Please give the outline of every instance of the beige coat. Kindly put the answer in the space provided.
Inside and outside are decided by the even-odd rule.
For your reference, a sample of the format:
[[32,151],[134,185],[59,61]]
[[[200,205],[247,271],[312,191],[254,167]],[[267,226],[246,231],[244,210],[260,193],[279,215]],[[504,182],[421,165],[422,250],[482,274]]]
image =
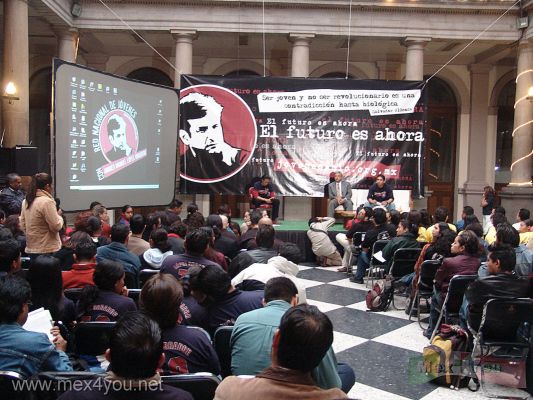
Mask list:
[[63,226],[63,218],[57,213],[56,204],[52,196],[48,192],[39,189],[33,202],[30,208],[26,208],[26,200],[23,201],[21,211],[21,227],[26,235],[26,253],[52,253],[58,251],[61,247],[61,242],[59,232]]

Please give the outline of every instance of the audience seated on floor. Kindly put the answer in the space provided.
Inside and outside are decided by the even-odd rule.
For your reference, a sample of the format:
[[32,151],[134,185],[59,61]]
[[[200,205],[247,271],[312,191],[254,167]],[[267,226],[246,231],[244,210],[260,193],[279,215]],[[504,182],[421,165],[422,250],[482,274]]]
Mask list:
[[269,259],[278,255],[278,252],[273,249],[275,237],[275,230],[272,225],[260,225],[258,228],[257,235],[255,239],[257,244],[257,248],[239,253],[231,262],[228,271],[232,278],[254,263],[266,263]]
[[[495,246],[508,245],[514,250],[516,258],[514,272],[519,276],[527,277],[533,272],[533,252],[527,249],[525,245],[519,243],[520,239],[518,232],[508,223],[499,223],[496,228],[496,232],[494,244]],[[479,270],[478,274],[482,277],[488,275],[488,267],[484,263]]]
[[165,360],[160,370],[165,374],[179,374],[203,372],[209,372],[215,375],[220,375],[220,367],[218,357],[207,333],[200,328],[184,326],[178,324],[180,306],[184,296],[182,287],[175,278],[168,274],[157,274],[150,278],[143,286],[140,297],[140,309],[158,323],[161,330]]
[[142,238],[144,231],[146,227],[144,215],[136,214],[130,219],[130,227],[131,233],[128,241],[126,246],[129,251],[134,254],[138,256],[142,255],[146,251],[150,249],[150,245],[147,241]]
[[441,222],[448,223],[450,229],[457,233],[456,226],[448,222],[449,216],[449,212],[447,208],[440,205],[435,211],[432,218],[433,220],[433,225],[426,229],[426,243],[432,243],[432,238],[433,226]]
[[[293,282],[284,277],[277,277],[269,280],[265,286],[264,307],[241,315],[237,320],[233,329],[231,341],[232,355],[231,359],[233,375],[256,375],[269,366],[271,361],[271,350],[273,337],[283,315],[289,308],[298,304],[298,293]],[[339,377],[337,361],[331,346],[318,366],[312,372],[312,376],[317,385],[325,390],[336,387],[341,388],[347,393],[354,382],[354,374],[350,367],[343,364],[338,367],[343,376]]]
[[188,392],[161,383],[161,377],[157,371],[163,364],[165,359],[160,328],[157,323],[144,314],[135,312],[127,314],[119,320],[110,338],[110,347],[105,354],[106,358],[110,363],[110,369],[104,377],[100,377],[86,385],[80,385],[60,396],[61,400],[79,399],[84,400],[114,399],[179,400],[194,400]]
[[207,323],[203,326],[212,336],[218,326],[229,325],[233,325],[238,316],[246,312],[262,307],[263,291],[242,291],[234,288],[231,284],[230,276],[218,266],[208,265],[209,266],[191,267],[189,270],[189,284],[192,295],[198,303],[207,309],[208,318]]
[[478,278],[470,284],[465,294],[466,299],[468,303],[467,310],[467,315],[468,325],[476,331],[479,329],[484,305],[491,299],[514,298],[529,297],[530,285],[528,277],[520,277],[514,272],[516,261],[514,250],[510,245],[500,245],[492,248],[488,256],[487,265],[488,276]]
[[330,348],[333,342],[333,327],[328,317],[313,306],[305,305],[299,305],[287,310],[281,319],[278,330],[274,333],[271,350],[271,365],[262,371],[254,378],[243,378],[235,376],[226,377],[216,390],[215,399],[220,400],[239,400],[258,399],[265,400],[318,399],[323,400],[347,398],[346,394],[339,389],[335,388],[325,390],[318,387],[310,374],[320,363]]
[[147,250],[139,257],[141,264],[141,268],[160,269],[164,260],[169,256],[173,255],[170,244],[168,240],[168,235],[166,230],[162,228],[151,231],[149,243],[151,248]]
[[284,243],[280,248],[279,255],[271,258],[265,263],[254,263],[234,277],[230,283],[237,288],[243,290],[263,290],[266,284],[271,278],[278,277],[286,277],[292,281],[298,289],[299,304],[306,303],[306,297],[305,286],[296,277],[299,271],[298,265],[301,261],[301,253],[297,245],[293,243]]
[[134,301],[127,296],[127,289],[124,285],[125,272],[120,262],[104,260],[97,263],[93,277],[95,286],[86,286],[82,291],[77,306],[77,311],[78,319],[84,322],[91,321],[116,321],[125,313],[129,311],[135,311],[137,308]]
[[52,329],[53,341],[52,343],[46,334],[28,331],[22,327],[26,322],[31,304],[31,289],[29,283],[20,277],[12,276],[0,277],[0,370],[17,372],[28,378],[42,371],[72,371],[72,366],[66,353],[67,343],[61,335],[57,326]]
[[[453,276],[458,275],[476,275],[480,265],[479,253],[480,251],[480,245],[477,236],[471,231],[466,230],[457,235],[451,246],[451,252],[454,257],[444,258],[442,265],[437,270],[434,281],[434,291],[431,301],[429,325],[424,334],[426,337],[430,337],[436,324],[439,314],[438,310],[442,305],[448,290],[449,283]],[[461,303],[463,299],[454,299],[454,301]]]
[[342,266],[342,258],[339,252],[329,236],[328,233],[329,228],[335,224],[335,218],[331,217],[315,217],[308,220],[309,229],[307,232],[307,236],[311,243],[313,253],[320,259],[324,259],[323,266]]
[[0,279],[4,276],[12,274],[16,274],[21,268],[21,252],[17,241],[11,238],[4,240],[0,240]]
[[94,243],[83,242],[77,245],[74,252],[74,258],[75,262],[73,265],[71,270],[62,272],[63,284],[63,289],[78,288],[82,288],[88,285],[94,285],[93,275],[95,270],[96,262],[96,253],[97,249]]
[[129,240],[129,235],[130,231],[129,224],[120,223],[112,226],[111,231],[111,243],[108,245],[100,247],[97,250],[96,261],[99,262],[106,259],[118,262],[123,266],[125,272],[129,273],[136,277],[138,275],[141,265],[139,257],[127,250],[127,244]]

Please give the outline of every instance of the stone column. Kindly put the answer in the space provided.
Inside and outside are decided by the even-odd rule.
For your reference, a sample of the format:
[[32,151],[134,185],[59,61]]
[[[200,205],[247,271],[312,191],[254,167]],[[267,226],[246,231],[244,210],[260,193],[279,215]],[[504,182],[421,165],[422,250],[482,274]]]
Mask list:
[[491,67],[485,64],[473,64],[469,66],[471,86],[470,93],[470,120],[468,144],[467,169],[467,178],[463,188],[459,192],[463,194],[463,204],[472,206],[476,211],[477,216],[481,214],[479,206],[484,187],[494,179],[487,176],[487,163],[486,150],[487,142],[486,138],[488,130],[489,94],[489,74]]
[[79,37],[78,30],[75,28],[66,28],[64,29],[59,29],[55,30],[56,37],[58,38],[58,57],[63,60],[74,63],[76,62],[78,49]]
[[412,37],[407,37],[403,40],[403,44],[407,47],[405,66],[405,80],[423,80],[424,62],[424,49],[427,43],[431,40],[430,38]]
[[3,93],[8,82],[13,82],[16,86],[18,100],[13,100],[10,105],[7,99],[2,100],[2,115],[4,138],[3,147],[12,147],[18,144],[28,144],[29,140],[29,54],[28,31],[28,6],[26,1],[20,0],[4,0],[4,32],[3,77],[1,91]]
[[309,77],[309,46],[311,41],[315,35],[313,34],[309,34],[291,33],[289,35],[289,39],[292,43],[292,52],[291,75],[293,77]]
[[501,195],[502,201],[502,205],[513,213],[518,209],[522,207],[530,209],[533,201],[533,187],[531,183],[533,172],[533,100],[527,100],[528,91],[533,85],[533,38],[523,39],[519,42],[518,53],[515,104],[513,138],[512,160],[511,171],[511,181],[508,186],[503,189]]
[[192,42],[197,36],[197,32],[192,30],[187,31],[183,30],[170,30],[176,42],[175,55],[175,66],[176,68],[174,76],[174,86],[179,89],[180,85],[181,74],[192,74],[193,56],[193,47]]

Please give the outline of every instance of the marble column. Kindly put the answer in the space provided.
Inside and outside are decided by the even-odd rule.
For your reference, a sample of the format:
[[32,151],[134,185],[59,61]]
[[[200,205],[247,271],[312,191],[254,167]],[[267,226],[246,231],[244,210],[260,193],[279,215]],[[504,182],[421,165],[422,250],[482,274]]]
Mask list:
[[311,34],[291,33],[289,35],[289,39],[292,43],[292,52],[291,75],[293,77],[309,77],[309,46],[311,42],[315,35]]
[[[481,214],[481,210],[479,206],[484,187],[490,183],[494,178],[487,176],[487,164],[486,149],[487,143],[489,103],[489,75],[491,67],[485,64],[473,64],[469,66],[471,86],[470,93],[470,120],[467,159],[467,178],[463,188],[459,191],[463,196],[463,204],[472,206],[476,211],[477,216]],[[458,143],[459,147],[464,144]]]
[[76,62],[77,56],[79,37],[78,30],[74,28],[55,29],[55,33],[58,40],[58,57],[63,60],[74,63]]
[[28,30],[28,6],[26,1],[20,0],[4,0],[4,9],[3,13],[4,31],[3,76],[1,91],[3,93],[8,82],[13,82],[16,86],[18,100],[12,100],[10,105],[7,99],[2,99],[2,116],[4,137],[3,142],[3,147],[12,147],[19,144],[28,144],[29,140],[29,53]]
[[533,38],[522,39],[518,47],[518,53],[516,87],[512,154],[511,177],[511,181],[508,186],[503,189],[501,195],[502,201],[502,205],[513,213],[518,209],[522,207],[530,209],[533,201],[533,187],[531,183],[533,174],[533,100],[527,99],[528,92],[529,88],[533,87]]
[[424,64],[424,49],[426,45],[431,39],[422,37],[406,37],[403,41],[403,45],[407,47],[405,65],[405,80],[423,80]]
[[170,30],[176,42],[175,53],[175,66],[176,68],[174,76],[174,86],[179,89],[180,85],[181,74],[192,74],[193,58],[193,41],[197,36],[197,32],[193,30],[186,31],[182,30]]

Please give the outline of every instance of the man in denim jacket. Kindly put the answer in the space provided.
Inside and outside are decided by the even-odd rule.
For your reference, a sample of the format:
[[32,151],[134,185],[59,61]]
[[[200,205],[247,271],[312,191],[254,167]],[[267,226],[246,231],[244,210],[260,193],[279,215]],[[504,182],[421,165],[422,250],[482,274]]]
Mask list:
[[72,371],[72,366],[65,352],[67,342],[60,336],[58,327],[52,328],[53,344],[44,333],[26,331],[22,326],[27,320],[30,303],[31,293],[30,285],[23,279],[15,276],[7,276],[0,279],[0,370],[17,372],[28,378],[42,371]]

